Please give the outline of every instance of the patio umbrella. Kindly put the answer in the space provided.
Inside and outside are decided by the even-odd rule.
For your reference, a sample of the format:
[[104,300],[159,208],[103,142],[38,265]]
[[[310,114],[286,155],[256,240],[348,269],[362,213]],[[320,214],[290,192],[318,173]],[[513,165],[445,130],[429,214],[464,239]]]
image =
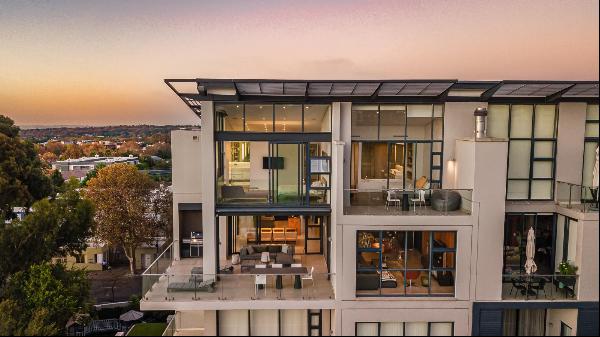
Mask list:
[[533,227],[531,227],[528,232],[527,238],[526,253],[525,271],[529,276],[537,271],[537,267],[534,261],[535,253],[535,233]]
[[129,311],[121,315],[120,316],[119,318],[121,321],[128,322],[136,321],[142,318],[144,315],[143,313],[138,311],[132,310]]
[[[599,185],[599,149],[597,145],[596,152],[595,164],[594,167],[593,172],[592,187],[596,189],[598,189]],[[598,193],[596,193],[596,199],[598,199]]]

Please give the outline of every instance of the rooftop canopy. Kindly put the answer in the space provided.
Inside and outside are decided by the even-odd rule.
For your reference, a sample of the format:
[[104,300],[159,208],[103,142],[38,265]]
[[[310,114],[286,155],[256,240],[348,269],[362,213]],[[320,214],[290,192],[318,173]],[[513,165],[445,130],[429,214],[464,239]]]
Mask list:
[[519,103],[552,103],[568,101],[598,102],[598,81],[461,81],[452,79],[430,80],[300,80],[254,79],[166,79],[165,83],[198,115],[201,110],[201,101],[251,101],[274,102],[322,102],[343,101],[365,103],[369,102],[426,103],[440,103],[448,101],[476,101]]

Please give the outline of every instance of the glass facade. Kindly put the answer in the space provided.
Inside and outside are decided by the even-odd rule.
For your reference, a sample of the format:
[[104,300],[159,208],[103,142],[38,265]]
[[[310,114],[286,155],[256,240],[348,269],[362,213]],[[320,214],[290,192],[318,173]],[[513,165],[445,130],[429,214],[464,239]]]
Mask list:
[[296,206],[327,205],[330,199],[331,135],[331,106],[327,104],[280,104],[231,102],[233,103],[215,103],[216,202],[220,205],[236,204],[265,205],[292,205]]
[[357,231],[356,282],[356,296],[454,296],[456,256],[456,232],[436,231]]
[[490,104],[488,111],[488,136],[509,139],[508,173],[507,178],[507,200],[552,200],[554,191],[556,143],[558,115],[556,106],[544,104],[536,105],[526,105]]
[[275,133],[331,133],[331,106],[327,104],[247,104],[246,103],[215,103],[215,131],[222,132]]
[[288,142],[284,143],[272,141],[217,141],[215,149],[217,161],[216,166],[216,195],[218,204],[277,204],[310,205],[329,204],[330,200],[331,156],[331,142]]
[[415,187],[417,181],[424,176],[431,187],[441,187],[442,163],[443,131],[443,105],[416,105],[366,104],[352,106],[352,158],[351,189],[411,189]]

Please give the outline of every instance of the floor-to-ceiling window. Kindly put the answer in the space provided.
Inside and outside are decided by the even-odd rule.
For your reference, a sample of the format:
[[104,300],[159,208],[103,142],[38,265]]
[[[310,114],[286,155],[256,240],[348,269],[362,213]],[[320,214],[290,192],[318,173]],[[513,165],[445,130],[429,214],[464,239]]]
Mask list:
[[370,190],[398,188],[414,188],[420,178],[425,177],[432,187],[441,187],[443,132],[443,105],[430,104],[426,105],[354,104],[352,108],[352,161],[351,187],[355,189]]
[[507,200],[553,200],[554,188],[557,124],[558,118],[557,105],[541,104],[535,105],[515,104],[489,104],[488,136],[509,139],[509,151],[507,181]]
[[248,104],[237,102],[235,103],[215,103],[215,114],[216,190],[217,204],[257,204],[328,205],[330,200],[331,154],[331,106],[324,104],[268,104],[256,103]]
[[536,249],[535,260],[537,267],[537,274],[542,275],[552,275],[555,270],[554,252],[555,242],[555,215],[551,213],[549,214],[542,214],[508,213],[505,219],[504,244],[504,274],[524,273],[524,267],[526,260],[526,249],[528,232],[530,228],[534,228]]
[[456,249],[456,232],[444,231],[357,231],[356,280],[356,296],[453,296],[455,283]]

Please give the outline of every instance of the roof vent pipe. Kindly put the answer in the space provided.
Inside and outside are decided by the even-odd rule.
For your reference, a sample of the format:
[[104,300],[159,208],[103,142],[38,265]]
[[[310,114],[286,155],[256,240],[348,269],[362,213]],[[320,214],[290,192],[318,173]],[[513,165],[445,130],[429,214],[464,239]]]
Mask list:
[[479,107],[474,111],[475,121],[475,139],[482,139],[487,137],[487,118],[488,112],[487,108],[483,107]]

